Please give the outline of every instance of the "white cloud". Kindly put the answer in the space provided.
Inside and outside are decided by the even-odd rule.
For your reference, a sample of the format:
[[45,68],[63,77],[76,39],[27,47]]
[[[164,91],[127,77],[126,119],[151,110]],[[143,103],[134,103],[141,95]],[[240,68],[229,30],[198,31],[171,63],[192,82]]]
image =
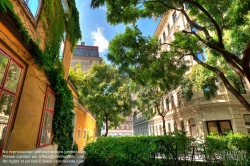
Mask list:
[[99,8],[105,11],[107,11],[107,7],[106,6],[105,7],[101,7]]
[[99,48],[99,52],[103,52],[108,49],[109,42],[108,41],[104,36],[103,33],[104,28],[102,27],[97,27],[97,31],[92,31],[91,34],[91,38],[94,45],[94,46],[98,46]]

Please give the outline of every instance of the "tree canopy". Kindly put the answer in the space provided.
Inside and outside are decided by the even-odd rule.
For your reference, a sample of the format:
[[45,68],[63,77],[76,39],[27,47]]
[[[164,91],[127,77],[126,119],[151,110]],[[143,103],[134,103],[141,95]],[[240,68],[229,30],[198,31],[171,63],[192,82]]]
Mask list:
[[103,63],[99,64],[95,63],[87,73],[80,72],[80,69],[76,70],[72,69],[70,75],[73,80],[75,80],[76,85],[80,92],[80,100],[82,104],[88,108],[88,110],[94,114],[99,121],[106,123],[106,130],[105,137],[108,133],[108,122],[113,123],[113,126],[117,126],[121,121],[125,119],[124,117],[131,114],[131,89],[129,81],[129,78],[125,75],[120,74],[116,68],[111,65]]
[[164,89],[158,88],[160,87],[155,87],[151,86],[148,84],[149,85],[139,86],[138,88],[137,95],[136,93],[137,99],[137,109],[148,119],[150,119],[156,115],[161,117],[162,118],[163,134],[166,135],[165,117],[167,114],[169,110],[168,102],[164,102],[167,101],[168,101],[168,99],[165,94],[169,93]]
[[[183,57],[188,56],[192,56],[193,60],[206,69],[201,71],[205,77],[199,87],[210,86],[214,90],[216,89],[214,85],[217,77],[225,86],[239,101],[249,112],[250,110],[250,104],[233,85],[233,79],[242,79],[250,91],[250,33],[250,2],[247,0],[229,0],[225,1],[207,0],[158,0],[154,1],[146,0],[122,0],[117,1],[103,0],[92,0],[91,7],[97,8],[103,5],[107,5],[107,21],[114,25],[121,23],[134,25],[128,26],[123,34],[119,34],[110,42],[108,58],[121,68],[119,69],[128,73],[133,77],[142,82],[145,75],[148,75],[148,80],[154,84],[158,81],[169,81],[163,86],[168,87],[174,87],[171,85],[176,85],[173,79],[183,74],[185,63],[181,62]],[[194,27],[198,31],[192,31],[191,28],[176,32],[172,43],[158,43],[156,38],[142,37],[140,31],[136,26],[136,20],[146,18],[158,18],[165,14],[174,10],[180,12],[185,18],[190,27]],[[206,61],[202,61],[197,58],[197,54],[205,51],[208,57]],[[160,45],[170,45],[172,50],[164,52],[160,49]],[[193,76],[191,82],[197,79]],[[207,97],[208,97],[214,92],[210,92]],[[210,82],[206,86],[204,82]]]

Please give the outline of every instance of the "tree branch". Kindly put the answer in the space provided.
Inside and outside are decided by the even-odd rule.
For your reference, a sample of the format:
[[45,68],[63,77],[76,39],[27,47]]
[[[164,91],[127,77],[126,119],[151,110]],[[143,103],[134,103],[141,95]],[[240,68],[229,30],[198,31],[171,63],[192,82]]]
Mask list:
[[192,55],[193,58],[197,63],[210,70],[217,74],[221,79],[225,86],[239,101],[246,109],[246,110],[250,112],[250,105],[242,95],[233,87],[225,76],[223,72],[218,69],[207,64],[201,61],[196,57],[194,53]]
[[207,29],[206,28],[206,27],[201,26],[197,24],[193,21],[190,19],[188,15],[184,9],[181,10],[181,11],[186,18],[188,23],[192,26],[196,28],[201,31],[203,31],[203,32],[205,35],[207,40],[210,41],[211,37],[212,38],[209,33]]
[[222,32],[219,26],[215,20],[210,14],[203,6],[198,3],[200,2],[195,2],[191,0],[188,0],[186,1],[194,5],[200,9],[209,19],[216,29],[218,38],[219,40],[218,42],[220,47],[224,48],[224,46],[222,36]]

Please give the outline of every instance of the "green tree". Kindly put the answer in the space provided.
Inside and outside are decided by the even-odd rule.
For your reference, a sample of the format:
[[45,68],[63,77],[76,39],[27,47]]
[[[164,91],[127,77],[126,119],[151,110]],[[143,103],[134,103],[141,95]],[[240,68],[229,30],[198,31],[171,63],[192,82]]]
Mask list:
[[153,87],[149,85],[146,86],[141,86],[136,95],[137,97],[137,107],[140,112],[148,119],[150,119],[156,115],[160,116],[162,118],[162,122],[163,130],[164,135],[166,135],[165,117],[169,110],[168,105],[163,104],[167,102],[164,101],[167,101],[166,90],[162,90],[161,88],[157,87]]
[[[248,0],[229,0],[225,1],[207,0],[157,0],[153,1],[149,0],[124,0],[120,1],[98,0],[92,0],[91,7],[96,8],[106,4],[108,9],[107,14],[107,21],[114,25],[121,23],[129,24],[130,23],[135,24],[138,19],[158,17],[171,10],[179,11],[186,19],[190,27],[194,27],[198,31],[185,30],[175,33],[175,40],[171,43],[162,43],[162,45],[170,45],[172,50],[166,53],[161,53],[160,56],[167,56],[175,60],[174,64],[180,64],[175,61],[181,60],[183,56],[192,56],[197,63],[214,73],[214,76],[218,77],[229,91],[233,94],[246,109],[250,112],[250,104],[232,84],[231,78],[237,76],[243,80],[250,91],[250,41],[248,41],[250,37],[250,13],[249,15],[250,3]],[[136,75],[135,69],[141,67],[141,58],[146,55],[149,57],[159,53],[160,49],[159,44],[155,44],[156,39],[147,38],[143,46],[141,39],[139,31],[136,26],[125,29],[136,33],[132,33],[128,43],[111,41],[109,49],[110,51],[108,58],[116,64],[120,66],[120,70],[129,71],[130,75]],[[204,51],[204,47],[211,57],[206,61],[201,61],[197,58],[196,54]],[[211,74],[211,77],[207,77],[208,81],[214,79]],[[188,5],[188,10],[186,10],[185,5]],[[151,66],[150,61],[148,65]],[[124,69],[126,65],[128,68]]]
[[101,122],[105,122],[106,126],[106,130],[105,137],[108,133],[108,122],[112,122],[115,127],[123,120],[125,116],[131,114],[131,95],[130,90],[131,90],[128,77],[119,73],[117,69],[111,65],[103,63],[99,64],[93,64],[92,68],[82,77],[79,83],[80,89],[81,94],[80,99],[83,105],[87,107],[89,111],[96,115],[97,120],[100,120]]

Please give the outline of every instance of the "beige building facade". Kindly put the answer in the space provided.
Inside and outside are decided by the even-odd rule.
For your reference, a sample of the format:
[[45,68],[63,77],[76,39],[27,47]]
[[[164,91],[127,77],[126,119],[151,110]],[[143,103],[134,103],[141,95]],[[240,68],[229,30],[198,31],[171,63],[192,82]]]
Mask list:
[[102,61],[102,58],[100,57],[99,56],[98,46],[89,46],[85,45],[85,42],[81,42],[81,45],[76,45],[76,47],[74,51],[73,56],[71,60],[71,67],[75,67],[79,62],[81,65],[81,67],[82,71],[87,72],[91,67],[93,63],[98,63],[99,65]]
[[[164,106],[169,108],[169,112],[165,118],[166,129],[168,133],[177,129],[187,132],[187,135],[196,138],[203,138],[210,133],[219,134],[230,131],[237,132],[250,132],[250,115],[235,97],[227,90],[223,84],[217,83],[218,89],[215,96],[209,100],[206,99],[203,92],[195,92],[192,99],[180,97],[178,88],[168,94],[165,98],[169,99],[169,103],[165,102]],[[174,33],[181,30],[197,31],[195,30],[197,29],[189,27],[185,18],[179,11],[170,11],[164,14],[156,30],[154,35],[158,38],[160,43],[170,43],[174,38]],[[149,120],[146,120],[142,114],[134,114],[133,120],[134,124],[133,126],[135,135],[163,135],[162,126],[162,121],[160,116],[156,116]],[[245,88],[243,83],[238,83],[236,88],[241,90],[242,95],[250,102],[250,92]],[[191,56],[186,56],[184,60],[189,60],[192,65],[196,63]],[[165,51],[170,49],[168,45],[162,45],[161,51]],[[207,56],[203,55],[197,55],[200,60],[205,61]],[[189,70],[186,74],[190,72]]]

